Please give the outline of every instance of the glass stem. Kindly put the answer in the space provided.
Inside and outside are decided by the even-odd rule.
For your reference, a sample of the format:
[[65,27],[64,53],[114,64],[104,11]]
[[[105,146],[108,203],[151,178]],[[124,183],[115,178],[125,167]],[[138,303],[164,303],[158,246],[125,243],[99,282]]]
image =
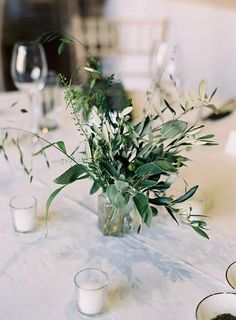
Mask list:
[[28,95],[29,105],[30,118],[31,124],[31,129],[33,133],[37,133],[38,129],[37,124],[37,118],[36,109],[34,105],[33,106],[34,99],[34,95],[33,93],[29,93]]

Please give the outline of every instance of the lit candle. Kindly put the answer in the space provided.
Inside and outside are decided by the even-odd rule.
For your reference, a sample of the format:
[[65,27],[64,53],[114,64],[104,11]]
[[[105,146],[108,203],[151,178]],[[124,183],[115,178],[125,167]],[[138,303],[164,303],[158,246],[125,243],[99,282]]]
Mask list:
[[107,286],[108,281],[107,276],[104,272],[98,269],[94,268],[89,268],[81,271],[76,274],[75,279],[75,283],[77,290],[77,303],[79,311],[84,314],[89,315],[95,315],[99,314],[103,311],[105,304],[106,300]]

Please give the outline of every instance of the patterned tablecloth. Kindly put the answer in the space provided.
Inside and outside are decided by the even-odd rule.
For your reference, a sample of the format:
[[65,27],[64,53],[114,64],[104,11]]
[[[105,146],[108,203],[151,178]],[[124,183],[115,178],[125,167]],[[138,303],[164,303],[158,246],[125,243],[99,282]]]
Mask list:
[[[79,182],[64,193],[53,203],[46,231],[44,210],[46,200],[54,185],[48,182],[61,170],[57,162],[50,171],[40,161],[35,164],[35,176],[31,185],[14,157],[8,165],[1,156],[0,163],[0,201],[1,205],[0,216],[0,320],[64,320],[87,319],[79,314],[76,307],[75,293],[73,279],[76,272],[84,267],[99,267],[108,274],[109,280],[107,308],[100,319],[108,320],[125,319],[150,320],[155,319],[170,320],[195,319],[195,308],[201,299],[214,292],[231,290],[225,278],[225,271],[228,265],[236,259],[235,215],[236,211],[235,196],[236,158],[224,152],[224,146],[229,132],[235,122],[234,115],[218,122],[209,123],[209,132],[214,131],[222,144],[214,149],[198,150],[191,156],[194,160],[185,171],[191,185],[199,183],[206,196],[210,228],[209,232],[210,240],[203,239],[185,225],[177,226],[170,217],[162,213],[154,219],[150,229],[143,228],[139,235],[131,235],[121,238],[103,237],[97,226],[96,204],[97,200],[96,196],[88,196],[89,182]],[[13,195],[22,191],[34,194],[38,200],[38,228],[36,232],[26,235],[18,235],[13,231],[9,207],[9,200]],[[68,137],[71,128],[67,121],[52,137]],[[4,111],[1,115],[1,121],[6,120]],[[13,152],[9,145],[9,153]]]

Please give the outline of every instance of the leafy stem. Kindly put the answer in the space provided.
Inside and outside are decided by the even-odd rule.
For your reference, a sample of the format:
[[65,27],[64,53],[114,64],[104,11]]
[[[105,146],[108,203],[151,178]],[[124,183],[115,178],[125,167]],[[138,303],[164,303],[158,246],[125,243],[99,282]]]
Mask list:
[[[74,157],[73,157],[64,150],[63,151],[60,147],[59,148],[55,142],[53,143],[52,143],[43,137],[36,133],[34,133],[30,131],[24,129],[13,127],[0,127],[0,130],[9,131],[17,131],[23,133],[24,133],[33,137],[37,139],[39,139],[47,144],[46,148],[51,147],[51,146],[55,148],[57,150],[62,153],[67,157],[73,162],[77,164],[79,164],[75,159]],[[38,154],[42,152],[45,148],[45,147],[41,149],[36,153]]]

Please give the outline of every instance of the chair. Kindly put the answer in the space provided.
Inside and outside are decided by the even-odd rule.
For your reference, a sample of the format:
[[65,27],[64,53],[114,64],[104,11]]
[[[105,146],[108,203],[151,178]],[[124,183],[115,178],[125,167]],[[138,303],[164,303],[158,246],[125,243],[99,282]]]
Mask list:
[[80,17],[74,14],[71,18],[71,32],[79,41],[83,43],[85,47],[76,44],[75,53],[77,64],[84,65],[90,55],[94,56],[100,59],[104,72],[115,73],[128,87],[138,81],[150,80],[150,60],[153,47],[166,40],[168,28],[168,20],[164,19],[155,21],[140,21],[114,20],[102,17]]
[[5,0],[0,0],[0,91],[4,91],[4,82],[3,65],[2,49],[3,35],[3,26],[4,10]]

